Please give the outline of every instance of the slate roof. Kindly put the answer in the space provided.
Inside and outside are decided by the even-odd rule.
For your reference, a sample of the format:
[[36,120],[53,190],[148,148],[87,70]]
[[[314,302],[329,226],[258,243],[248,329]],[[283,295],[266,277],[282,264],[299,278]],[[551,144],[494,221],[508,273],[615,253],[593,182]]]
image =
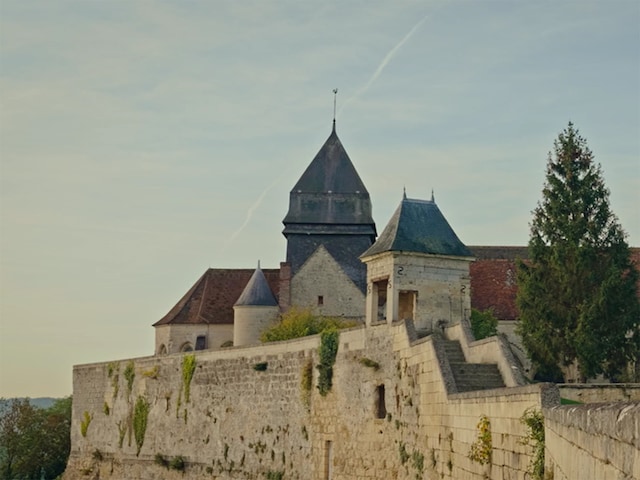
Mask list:
[[414,199],[409,199],[405,196],[382,233],[371,247],[361,255],[361,258],[388,251],[402,251],[438,255],[472,257],[472,253],[459,239],[441,212],[433,199],[429,201]]
[[292,192],[318,193],[331,191],[335,193],[350,193],[357,192],[368,193],[366,188],[359,176],[340,140],[337,135],[334,120],[332,132],[303,174],[293,188]]
[[[233,305],[239,298],[255,272],[253,269],[208,269],[168,313],[161,319],[153,325],[153,327],[171,324],[233,324],[234,315]],[[279,269],[266,269],[262,272],[272,292],[279,294]]]
[[242,293],[236,302],[234,306],[277,306],[278,303],[261,269],[259,263],[258,266]]
[[290,192],[289,210],[283,222],[285,226],[284,233],[300,233],[294,224],[316,225],[317,233],[330,232],[332,228],[318,229],[317,225],[349,225],[366,226],[351,232],[357,234],[370,234],[376,237],[375,224],[372,217],[369,193],[357,172],[336,133],[334,122],[331,134]]

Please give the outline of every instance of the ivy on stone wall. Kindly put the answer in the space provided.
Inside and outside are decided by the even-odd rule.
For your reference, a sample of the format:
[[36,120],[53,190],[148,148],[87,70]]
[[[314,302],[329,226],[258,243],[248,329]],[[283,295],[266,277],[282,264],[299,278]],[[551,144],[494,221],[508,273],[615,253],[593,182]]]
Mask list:
[[113,400],[117,397],[119,389],[119,362],[110,362],[107,367],[107,375],[110,380],[111,378],[111,384],[113,391]]
[[83,414],[83,418],[80,424],[81,436],[86,437],[88,429],[93,417],[92,416],[88,411],[84,411]]
[[469,457],[472,461],[482,464],[487,464],[491,463],[492,453],[492,442],[491,427],[489,419],[486,415],[482,415],[477,425],[477,437],[475,442],[471,446]]
[[129,399],[132,391],[133,384],[135,377],[135,366],[133,361],[129,361],[126,366],[123,374],[127,382],[127,399]]
[[528,470],[534,480],[543,480],[545,472],[544,464],[545,460],[545,441],[544,418],[542,412],[529,407],[524,412],[519,421],[526,426],[528,431],[527,436],[520,442],[524,445],[533,446],[533,457],[530,463]]
[[159,374],[159,366],[157,365],[152,368],[148,370],[143,371],[142,374],[144,377],[152,379],[157,379]]
[[321,335],[321,341],[319,351],[319,357],[320,363],[316,367],[319,371],[318,385],[317,386],[321,395],[326,396],[331,389],[332,385],[333,369],[337,353],[339,342],[339,331],[336,329],[330,329],[322,332]]
[[190,402],[190,385],[195,371],[196,365],[196,360],[194,354],[188,354],[183,357],[182,362],[182,373],[184,393],[185,402],[188,403]]
[[150,404],[144,396],[138,396],[134,407],[133,420],[133,428],[137,449],[136,456],[138,456],[143,445],[147,427],[147,421],[150,408]]
[[366,367],[371,368],[375,371],[377,371],[380,369],[380,365],[378,362],[366,357],[362,357],[364,358],[360,358],[359,362]]
[[300,385],[301,387],[301,399],[304,405],[308,408],[310,407],[311,394],[313,378],[313,365],[311,359],[304,364],[302,368]]

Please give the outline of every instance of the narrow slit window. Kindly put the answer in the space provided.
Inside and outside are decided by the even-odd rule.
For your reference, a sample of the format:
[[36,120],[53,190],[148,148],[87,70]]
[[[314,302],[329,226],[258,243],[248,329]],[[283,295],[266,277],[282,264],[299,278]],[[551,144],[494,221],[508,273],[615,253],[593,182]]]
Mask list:
[[325,441],[324,470],[325,475],[324,476],[325,480],[332,480],[332,474],[333,452],[333,441]]
[[383,419],[385,418],[387,414],[385,402],[385,385],[380,385],[376,387],[376,418]]
[[324,305],[324,297],[321,295],[320,294],[317,298],[317,305],[320,306]]

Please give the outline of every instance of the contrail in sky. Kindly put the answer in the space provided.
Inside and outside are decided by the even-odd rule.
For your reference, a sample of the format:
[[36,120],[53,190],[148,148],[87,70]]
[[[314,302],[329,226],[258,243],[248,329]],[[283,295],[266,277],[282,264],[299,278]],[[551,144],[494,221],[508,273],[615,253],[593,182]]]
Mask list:
[[383,59],[376,70],[366,84],[362,87],[353,95],[344,102],[339,110],[340,113],[347,104],[367,91],[380,75],[384,69],[398,51],[411,37],[421,26],[427,19],[429,15],[425,15],[392,49],[391,49]]
[[[367,91],[370,87],[377,79],[388,64],[397,52],[411,37],[421,26],[427,19],[429,15],[425,15],[390,51],[385,56],[367,83],[343,103],[338,112],[341,112],[347,104]],[[244,223],[229,237],[224,249],[226,250],[230,245],[240,234],[246,227],[249,223],[255,211],[259,207],[269,190],[274,187],[283,176],[282,174],[268,186],[260,195],[254,203],[248,210]]]
[[284,175],[281,175],[277,178],[267,187],[264,190],[257,199],[252,206],[248,209],[245,220],[241,226],[230,236],[224,248],[225,251],[245,228],[249,223],[255,211],[259,207],[267,193],[281,180]]

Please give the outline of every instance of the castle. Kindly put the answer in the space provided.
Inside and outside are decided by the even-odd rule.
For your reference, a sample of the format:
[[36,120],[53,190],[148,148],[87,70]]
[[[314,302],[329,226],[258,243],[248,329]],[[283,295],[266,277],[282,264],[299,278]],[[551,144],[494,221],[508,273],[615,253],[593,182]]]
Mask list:
[[[292,306],[307,307],[322,315],[344,317],[364,322],[366,310],[372,309],[388,319],[412,319],[420,331],[433,330],[434,325],[452,324],[470,316],[472,287],[469,269],[475,255],[458,238],[439,209],[433,197],[427,201],[408,199],[405,193],[397,211],[378,240],[369,194],[337,135],[334,121],[331,134],[290,192],[289,209],[283,221],[285,227],[283,233],[287,240],[286,260],[276,269],[250,271],[242,269],[208,269],[176,305],[154,325],[156,333],[156,355],[259,343],[259,333],[282,312]],[[423,280],[431,278],[430,285],[415,289],[412,282],[397,292],[398,298],[391,298],[386,306],[389,272],[384,271],[373,258],[384,252],[402,252],[424,255],[423,261],[419,262],[425,273]],[[511,320],[508,304],[513,302],[516,293],[513,287],[507,298],[489,305]],[[494,250],[504,255],[505,250],[526,259],[526,249],[502,247]],[[507,272],[507,286],[515,287],[513,269]],[[487,284],[486,275],[476,275],[477,285]],[[396,268],[410,268],[401,261]]]
[[[234,270],[209,269],[162,319],[155,323],[156,344],[153,356],[75,366],[71,439],[73,447],[64,479],[261,479],[340,480],[533,478],[540,465],[556,480],[579,478],[640,478],[640,389],[639,385],[579,386],[528,383],[509,343],[502,336],[475,341],[467,323],[472,306],[487,307],[474,293],[474,280],[484,292],[496,291],[489,279],[499,277],[504,300],[490,305],[504,320],[512,321],[515,284],[512,270],[514,255],[524,249],[483,247],[469,248],[460,241],[435,202],[404,197],[379,237],[373,220],[369,195],[337,135],[334,123],[330,136],[291,191],[283,232],[287,240],[286,260],[278,269]],[[319,314],[355,319],[360,325],[340,332],[339,337],[312,336],[269,344],[259,344],[260,331],[291,306],[309,307]],[[560,406],[560,396],[588,402],[594,398],[621,402],[605,405]],[[498,273],[485,265],[474,278],[473,260],[490,261],[498,257]],[[545,417],[544,426],[525,421],[537,415]],[[540,444],[540,427],[547,438]]]

